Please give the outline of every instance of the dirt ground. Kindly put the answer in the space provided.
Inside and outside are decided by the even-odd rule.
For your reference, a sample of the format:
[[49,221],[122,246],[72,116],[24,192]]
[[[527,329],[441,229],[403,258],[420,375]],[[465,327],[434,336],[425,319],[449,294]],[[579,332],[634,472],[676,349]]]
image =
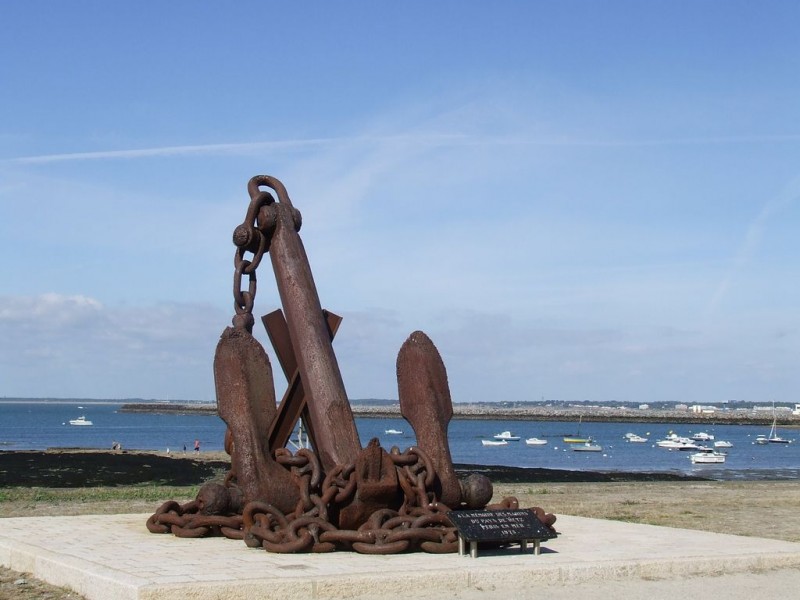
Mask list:
[[[800,542],[800,481],[717,482],[693,479],[645,475],[629,476],[496,468],[486,472],[495,483],[495,502],[506,496],[517,496],[521,506],[539,506],[556,515],[565,514]],[[156,509],[162,501],[170,499],[187,500],[191,498],[174,498],[175,493],[185,493],[205,481],[221,478],[229,466],[225,453],[178,454],[169,455],[147,452],[49,451],[45,452],[0,452],[0,517],[18,516],[147,512]],[[76,593],[47,585],[26,575],[0,567],[0,600],[81,600]]]

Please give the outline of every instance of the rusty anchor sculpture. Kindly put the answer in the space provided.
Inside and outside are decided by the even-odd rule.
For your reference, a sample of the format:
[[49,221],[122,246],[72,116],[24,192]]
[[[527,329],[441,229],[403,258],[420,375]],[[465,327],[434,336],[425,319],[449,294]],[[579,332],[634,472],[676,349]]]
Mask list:
[[[446,514],[453,509],[518,509],[516,498],[504,498],[500,503],[487,505],[493,494],[492,483],[483,475],[456,476],[447,441],[447,427],[453,412],[445,366],[433,342],[422,331],[413,332],[401,347],[396,362],[401,413],[415,431],[418,445],[401,452],[396,446],[387,452],[375,438],[362,448],[331,342],[342,318],[322,309],[299,231],[302,221],[281,181],[269,176],[256,176],[247,184],[250,201],[244,222],[234,230],[234,324],[223,331],[213,360],[218,412],[227,425],[225,448],[232,462],[224,483],[206,483],[194,501],[183,504],[168,500],[146,521],[149,531],[187,537],[223,535],[272,552],[325,552],[342,549],[376,555],[418,550],[439,554],[458,551],[457,531]],[[271,364],[263,346],[251,335],[255,321],[252,312],[257,289],[256,271],[265,253],[270,255],[282,308],[261,318],[289,385],[277,408]],[[301,418],[312,446],[293,453],[285,447]],[[531,511],[551,530],[556,517],[535,506]]]

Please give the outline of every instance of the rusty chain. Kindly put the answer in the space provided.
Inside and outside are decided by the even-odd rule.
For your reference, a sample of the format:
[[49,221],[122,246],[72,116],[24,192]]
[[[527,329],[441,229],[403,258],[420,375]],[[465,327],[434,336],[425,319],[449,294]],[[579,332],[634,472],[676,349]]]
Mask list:
[[[281,204],[286,206],[291,211],[295,226],[299,231],[302,221],[301,215],[293,206],[284,185],[273,177],[264,175],[253,177],[248,183],[248,193],[251,199],[243,222],[234,229],[233,242],[236,247],[234,258],[234,272],[233,291],[235,315],[233,321],[234,327],[247,329],[251,334],[254,323],[252,312],[257,290],[257,282],[256,271],[265,253],[269,250],[270,236],[276,222],[276,212],[272,209],[276,199],[270,191],[261,190],[262,185],[274,191]],[[247,290],[243,289],[243,277],[247,275]],[[248,254],[253,258],[247,259]]]
[[[389,554],[417,550],[433,553],[450,553],[458,551],[457,531],[446,514],[451,509],[438,501],[430,488],[436,477],[429,459],[422,449],[411,447],[402,453],[395,446],[389,454],[395,467],[403,494],[403,502],[398,510],[384,508],[374,511],[357,530],[339,529],[331,520],[330,515],[351,502],[358,492],[355,465],[338,466],[328,474],[323,474],[318,458],[312,450],[302,449],[295,454],[284,448],[275,453],[275,460],[296,475],[300,492],[300,500],[292,513],[285,514],[266,502],[252,501],[245,505],[241,514],[221,515],[203,515],[197,500],[182,504],[172,501],[165,502],[147,521],[147,528],[154,533],[171,533],[180,537],[224,536],[233,539],[241,539],[249,546],[262,548],[275,553],[311,552],[317,553],[338,550],[350,550],[366,554]],[[502,503],[488,507],[494,509],[516,507],[516,499],[507,498]],[[236,486],[235,476],[226,479],[226,486]]]

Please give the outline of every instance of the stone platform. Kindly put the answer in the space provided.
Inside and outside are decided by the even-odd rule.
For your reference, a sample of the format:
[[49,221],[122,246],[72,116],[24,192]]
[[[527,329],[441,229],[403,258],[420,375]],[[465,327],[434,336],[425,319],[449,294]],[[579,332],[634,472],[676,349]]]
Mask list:
[[12,518],[0,519],[0,564],[48,582],[73,589],[90,600],[114,599],[118,600],[327,599],[356,598],[507,598],[532,597],[567,598],[573,594],[615,589],[621,592],[635,582],[663,582],[670,585],[700,577],[712,577],[726,590],[726,577],[734,578],[777,570],[781,573],[780,581],[800,584],[800,543],[634,524],[559,515],[557,526],[560,537],[542,543],[542,554],[521,553],[518,547],[481,551],[478,557],[418,553],[386,556],[373,556],[345,553],[278,555],[247,547],[243,542],[221,538],[187,539],[149,533],[145,528],[146,514],[63,517]]

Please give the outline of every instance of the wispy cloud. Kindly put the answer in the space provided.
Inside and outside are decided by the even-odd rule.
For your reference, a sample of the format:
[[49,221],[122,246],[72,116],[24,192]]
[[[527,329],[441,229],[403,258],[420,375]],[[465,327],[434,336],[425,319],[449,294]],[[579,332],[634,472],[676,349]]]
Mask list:
[[706,314],[710,315],[717,310],[739,273],[756,254],[767,227],[771,219],[800,198],[800,177],[789,182],[778,195],[766,201],[757,215],[749,224],[742,241],[727,273],[718,286],[707,307]]
[[589,139],[573,138],[568,135],[535,137],[515,136],[476,135],[459,133],[441,133],[432,132],[393,135],[315,138],[244,142],[166,146],[135,149],[64,153],[16,157],[0,159],[0,164],[45,164],[74,161],[138,159],[143,158],[250,154],[268,151],[302,148],[333,147],[342,145],[386,143],[409,143],[431,145],[458,145],[570,147],[629,147],[744,144],[761,143],[790,143],[800,141],[800,134],[730,136],[686,138],[642,139]]
[[25,390],[34,389],[34,394],[76,394],[91,397],[114,395],[120,377],[128,378],[133,387],[129,395],[158,396],[157,388],[162,387],[171,395],[190,392],[197,397],[207,398],[211,380],[211,363],[216,340],[227,320],[219,310],[203,305],[167,303],[146,307],[109,307],[89,296],[48,293],[37,296],[0,296],[0,335],[6,342],[0,348],[0,378],[4,384],[4,394],[31,395]]
[[274,150],[282,150],[294,148],[309,148],[350,144],[361,142],[367,143],[384,142],[408,142],[434,144],[450,142],[464,137],[457,134],[445,134],[428,133],[417,135],[396,135],[376,137],[361,136],[357,137],[344,137],[314,138],[248,142],[169,146],[135,149],[68,153],[18,157],[0,160],[0,163],[15,164],[44,164],[57,162],[120,159],[132,159],[156,157],[171,157],[201,155],[227,155],[246,154]]

